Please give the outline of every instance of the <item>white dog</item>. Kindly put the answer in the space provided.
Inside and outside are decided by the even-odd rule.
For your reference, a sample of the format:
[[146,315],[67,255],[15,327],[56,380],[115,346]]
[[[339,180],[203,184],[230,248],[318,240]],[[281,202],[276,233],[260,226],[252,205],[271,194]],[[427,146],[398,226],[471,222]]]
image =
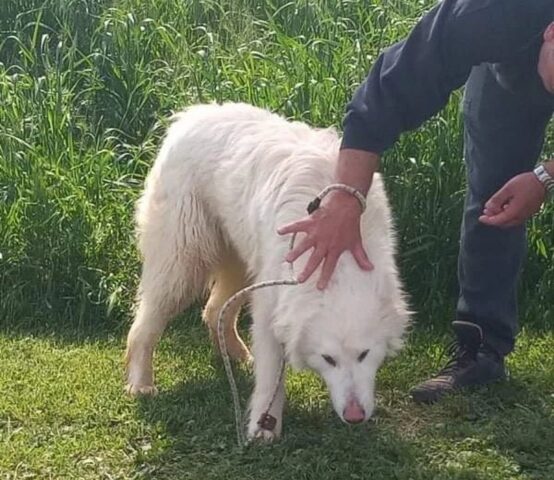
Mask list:
[[[143,262],[136,317],[129,334],[127,348],[128,392],[132,394],[155,394],[152,366],[153,350],[169,320],[201,296],[207,287],[212,289],[202,317],[214,334],[220,307],[231,295],[252,282],[290,278],[289,268],[284,259],[289,247],[289,238],[279,236],[276,229],[306,215],[306,206],[323,188],[332,183],[340,142],[336,131],[316,129],[245,104],[197,105],[178,115],[172,125],[146,182],[145,190],[137,209],[138,236]],[[367,199],[367,207],[361,222],[363,244],[375,268],[371,272],[361,270],[349,253],[342,255],[328,287],[320,292],[315,285],[317,272],[305,283],[295,286],[278,286],[252,292],[251,303],[255,387],[251,401],[248,435],[270,439],[281,434],[284,388],[282,382],[270,412],[277,421],[274,431],[259,430],[257,423],[273,395],[283,351],[288,362],[297,368],[307,367],[317,372],[327,384],[335,411],[343,421],[351,423],[366,421],[373,413],[375,376],[386,355],[399,349],[409,318],[394,260],[394,241],[388,204],[380,178],[376,176]],[[235,306],[225,322],[225,332],[230,355],[236,359],[249,359],[249,352],[237,334],[235,324],[240,306]],[[307,258],[307,253],[295,263],[295,271],[300,272]]]

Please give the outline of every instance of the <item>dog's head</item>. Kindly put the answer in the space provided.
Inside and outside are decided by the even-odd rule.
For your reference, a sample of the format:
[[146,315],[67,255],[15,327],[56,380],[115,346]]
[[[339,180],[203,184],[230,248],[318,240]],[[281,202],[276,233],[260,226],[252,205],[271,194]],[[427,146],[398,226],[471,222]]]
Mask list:
[[336,412],[342,420],[348,423],[357,423],[368,421],[374,410],[374,385],[377,371],[387,356],[393,354],[401,348],[403,336],[409,321],[409,314],[394,270],[386,272],[386,266],[377,265],[373,272],[362,272],[349,255],[343,255],[333,279],[325,291],[317,291],[314,281],[288,290],[287,300],[276,326],[276,334],[285,346],[288,360],[295,368],[308,368],[318,373],[326,383]]

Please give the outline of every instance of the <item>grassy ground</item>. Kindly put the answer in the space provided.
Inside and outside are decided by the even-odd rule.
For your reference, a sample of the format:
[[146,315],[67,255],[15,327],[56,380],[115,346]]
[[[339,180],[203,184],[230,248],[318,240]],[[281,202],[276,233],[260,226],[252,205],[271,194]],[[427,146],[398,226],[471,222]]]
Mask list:
[[[194,311],[175,325],[163,343],[158,359],[161,393],[156,400],[136,403],[122,396],[122,350],[139,269],[132,236],[132,209],[170,113],[196,101],[243,100],[316,125],[339,125],[346,102],[382,47],[402,37],[432,1],[396,0],[361,2],[348,0],[281,2],[266,0],[16,0],[0,3],[0,366],[0,478],[369,478],[427,478],[554,479],[553,394],[552,311],[554,231],[551,207],[529,224],[529,258],[521,281],[522,323],[525,328],[510,364],[513,375],[511,382],[430,408],[413,407],[405,398],[408,387],[436,368],[456,293],[455,268],[464,181],[457,93],[444,111],[416,132],[405,135],[387,155],[383,166],[399,232],[401,272],[418,314],[408,349],[379,375],[380,405],[375,423],[362,428],[346,428],[335,419],[321,385],[309,375],[291,377],[288,385],[291,396],[284,441],[275,446],[236,453],[228,392],[221,367],[213,357]],[[241,386],[245,398],[250,387],[246,371]]]
[[[121,337],[107,330],[83,338],[83,330],[64,329],[61,335],[4,334],[0,338],[0,433],[0,478],[110,479],[114,478],[189,479],[259,478],[282,479],[363,479],[554,479],[553,447],[554,443],[554,370],[553,335],[529,330],[521,336],[519,350],[510,360],[511,381],[464,396],[456,396],[435,407],[415,407],[406,397],[408,387],[440,365],[440,352],[435,335],[416,334],[405,352],[380,372],[378,383],[378,408],[374,421],[362,427],[347,427],[335,415],[323,387],[314,376],[306,374],[289,375],[287,386],[289,400],[283,441],[275,445],[250,448],[241,454],[236,447],[230,396],[221,363],[212,355],[206,333],[193,316],[176,323],[164,340],[157,358],[159,396],[152,400],[132,401],[122,393]],[[250,387],[248,371],[240,372],[241,388],[244,400]]]

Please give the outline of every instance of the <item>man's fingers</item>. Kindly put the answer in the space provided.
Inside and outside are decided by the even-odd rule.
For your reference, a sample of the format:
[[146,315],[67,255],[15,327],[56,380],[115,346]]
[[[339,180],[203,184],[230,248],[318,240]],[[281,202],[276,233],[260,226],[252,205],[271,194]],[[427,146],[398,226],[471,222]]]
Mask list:
[[294,262],[294,261],[309,249],[313,247],[314,243],[309,237],[304,237],[301,242],[288,252],[286,256],[285,255],[285,260],[290,263]]
[[367,256],[367,255],[363,246],[360,241],[352,250],[352,254],[360,267],[365,270],[373,270],[374,266]]
[[513,195],[510,188],[506,186],[504,186],[491,197],[486,203],[484,207],[485,215],[490,215],[494,216],[500,214],[503,210],[508,202],[512,199]]
[[519,224],[519,217],[513,213],[513,209],[508,208],[495,215],[490,216],[488,215],[483,215],[479,217],[479,221],[485,224],[492,226],[505,227],[514,226]]
[[293,233],[305,232],[307,228],[313,221],[311,218],[305,218],[298,221],[285,225],[282,227],[278,228],[277,232],[279,235],[283,235]]
[[493,205],[491,206],[485,206],[483,212],[483,214],[487,216],[492,216],[497,215],[502,212],[502,207],[499,208],[497,205]]
[[499,190],[485,203],[483,213],[478,219],[483,223],[492,226],[504,226],[508,223],[514,220],[514,209],[510,208],[510,202],[513,198],[512,192],[508,185],[505,185]]
[[325,289],[335,269],[338,259],[340,255],[328,253],[325,259],[322,269],[320,277],[317,284],[317,288],[321,290]]
[[308,279],[313,273],[317,268],[325,256],[325,252],[320,249],[315,249],[311,255],[301,274],[297,278],[300,283],[301,283]]

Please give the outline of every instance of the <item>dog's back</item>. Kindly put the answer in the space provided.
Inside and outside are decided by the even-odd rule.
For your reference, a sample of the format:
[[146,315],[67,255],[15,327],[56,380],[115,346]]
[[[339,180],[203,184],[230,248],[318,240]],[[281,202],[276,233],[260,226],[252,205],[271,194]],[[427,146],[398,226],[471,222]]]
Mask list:
[[[183,211],[185,201],[196,225],[209,223],[225,233],[226,240],[237,238],[234,242],[244,258],[254,258],[260,242],[266,242],[269,236],[274,237],[277,226],[304,214],[307,203],[327,184],[331,181],[339,145],[339,137],[333,129],[315,129],[299,122],[289,122],[276,114],[245,104],[212,105],[194,106],[175,116],[147,182],[147,188],[137,210],[139,232],[144,230],[141,226],[151,220],[145,208],[155,204],[160,215],[160,205],[165,201],[168,206],[166,213],[179,223],[187,223],[175,213]],[[256,231],[256,236],[245,237],[246,233]]]

